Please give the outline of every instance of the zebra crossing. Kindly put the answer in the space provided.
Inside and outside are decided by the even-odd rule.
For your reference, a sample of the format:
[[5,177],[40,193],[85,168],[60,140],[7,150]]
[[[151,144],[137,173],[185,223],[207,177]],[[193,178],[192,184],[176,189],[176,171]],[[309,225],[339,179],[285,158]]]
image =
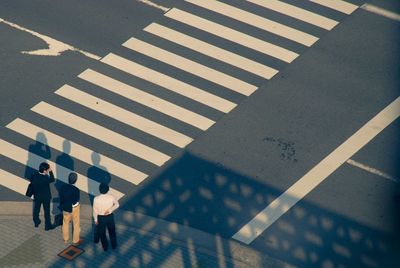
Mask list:
[[[300,55],[281,44],[245,33],[219,21],[214,21],[201,15],[205,12],[222,19],[227,18],[288,40],[308,48],[318,41],[319,37],[251,12],[254,7],[275,12],[281,16],[287,16],[327,31],[331,30],[341,22],[325,16],[282,1],[274,0],[267,1],[251,0],[244,1],[245,8],[236,7],[234,3],[225,3],[221,1],[195,0],[186,0],[183,7],[173,8],[164,14],[162,21],[152,23],[120,45],[125,51],[124,56],[112,51],[99,61],[112,70],[111,74],[94,68],[85,70],[76,77],[86,86],[64,85],[54,91],[56,98],[40,102],[31,108],[26,117],[38,116],[44,123],[40,126],[23,118],[17,118],[6,126],[6,130],[67,154],[72,158],[90,166],[94,166],[117,177],[111,184],[111,191],[119,200],[129,189],[118,189],[118,181],[124,181],[133,186],[138,185],[150,176],[149,172],[138,167],[136,161],[122,161],[109,152],[110,148],[144,162],[154,168],[160,168],[175,155],[156,146],[164,143],[181,150],[195,140],[194,128],[200,133],[208,130],[218,120],[200,111],[209,110],[219,118],[234,109],[241,101],[255,92],[262,84],[275,76],[280,70],[265,63],[260,57],[249,57],[231,49],[231,43],[284,64],[292,63]],[[14,142],[0,136],[1,156],[22,166],[36,168],[40,162],[47,161],[55,167],[56,177],[65,182],[72,169],[23,148]],[[26,179],[8,170],[0,168],[1,185],[23,195],[28,183]],[[359,7],[341,0],[308,0],[311,4],[340,13],[344,18]],[[98,181],[83,174],[82,170],[74,170],[79,174],[78,189],[93,195],[98,194]],[[176,121],[184,126],[178,130],[167,121],[161,122],[143,115],[135,105]],[[117,121],[129,130],[124,132],[110,128],[108,124],[94,120],[93,115]],[[201,55],[201,61],[181,53],[182,48],[197,55]],[[115,78],[116,71],[133,78],[129,81]],[[133,105],[124,108],[117,102],[118,97]],[[139,131],[145,138],[139,141],[130,132]],[[136,58],[152,59],[154,65],[144,64]],[[218,39],[219,43],[204,39],[204,33]],[[220,69],[210,65],[211,60],[225,67]],[[174,51],[164,46],[164,42],[174,46]],[[147,86],[157,89],[161,94],[151,92]],[[167,93],[174,97],[166,99],[160,96]],[[157,141],[156,145],[144,142],[152,139]],[[161,66],[167,66],[171,71],[167,74]],[[83,111],[91,111],[81,115],[73,107]],[[190,32],[182,31],[182,26],[191,28]],[[191,107],[194,103],[203,109],[197,110]],[[196,15],[192,7],[203,10]],[[60,128],[71,131],[68,137]],[[229,69],[241,70],[240,76]],[[65,143],[69,143],[69,149],[65,151]],[[99,97],[104,94],[115,97]],[[101,162],[93,160],[95,155]],[[247,78],[256,76],[258,80]],[[192,82],[194,76],[198,82]],[[226,94],[236,98],[227,98]],[[175,97],[181,101],[174,102]],[[99,143],[103,146],[92,146]],[[228,44],[221,46],[221,42]]]

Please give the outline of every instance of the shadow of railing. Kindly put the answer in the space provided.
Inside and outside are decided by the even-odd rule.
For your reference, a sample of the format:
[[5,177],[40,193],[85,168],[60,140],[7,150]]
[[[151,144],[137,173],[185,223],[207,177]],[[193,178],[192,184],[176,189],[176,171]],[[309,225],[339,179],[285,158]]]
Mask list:
[[[53,266],[74,267],[87,266],[94,262],[101,262],[103,267],[127,266],[132,267],[162,267],[170,265],[176,267],[235,267],[229,257],[235,258],[236,250],[234,244],[225,242],[239,229],[279,195],[280,191],[216,164],[186,153],[157,176],[140,186],[134,195],[122,201],[122,209],[131,211],[132,215],[117,216],[117,236],[119,243],[119,250],[103,253],[100,245],[90,245],[94,235],[89,231],[84,239],[90,243],[85,247],[86,252],[73,263],[68,263],[63,260],[55,262]],[[392,267],[400,258],[396,255],[399,249],[393,237],[325,209],[306,202],[300,202],[290,210],[250,245],[261,253],[258,263],[261,267],[272,264],[269,257],[300,267]],[[204,231],[195,234],[189,231],[179,235],[185,227],[189,227]],[[161,231],[159,218],[165,220]],[[161,233],[161,236],[152,236],[151,233]]]

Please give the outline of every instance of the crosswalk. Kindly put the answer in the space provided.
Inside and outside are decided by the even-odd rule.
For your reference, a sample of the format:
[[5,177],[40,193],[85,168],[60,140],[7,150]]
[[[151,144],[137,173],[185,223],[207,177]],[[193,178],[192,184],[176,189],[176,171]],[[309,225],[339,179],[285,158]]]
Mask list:
[[[289,64],[301,54],[286,47],[284,43],[277,43],[276,39],[267,40],[271,34],[307,48],[316,43],[320,37],[296,28],[292,25],[286,25],[262,15],[272,11],[277,16],[286,16],[326,31],[332,30],[340,21],[336,17],[344,18],[359,7],[343,0],[309,0],[309,4],[318,6],[324,10],[337,12],[335,19],[302,8],[300,2],[295,5],[276,0],[253,0],[228,2],[204,0],[186,0],[184,4],[165,13],[162,19],[147,26],[139,33],[121,44],[121,52],[111,52],[99,60],[106,68],[86,69],[76,77],[82,82],[78,86],[66,84],[55,90],[53,99],[42,101],[31,108],[26,118],[40,118],[42,124],[23,118],[17,118],[5,127],[17,137],[24,137],[34,142],[38,142],[87,165],[95,167],[116,177],[111,183],[111,191],[119,200],[130,190],[126,188],[120,189],[119,180],[134,186],[138,185],[152,175],[137,164],[139,160],[154,168],[159,168],[175,157],[173,152],[164,149],[172,147],[181,150],[194,141],[198,133],[206,131],[215,124],[218,118],[231,111],[245,98],[253,94],[261,85],[274,77],[279,71],[274,62]],[[22,147],[16,139],[0,137],[1,156],[22,166],[36,168],[40,162],[46,161],[55,167],[57,179],[66,182],[71,168]],[[0,184],[20,194],[24,194],[29,181],[4,167],[0,167]],[[79,174],[78,188],[92,195],[98,194],[99,181],[83,174],[84,170],[74,170]],[[265,38],[242,31],[247,26],[266,33]],[[132,157],[138,161],[121,161],[112,150]],[[110,127],[107,120],[123,125],[125,130]],[[156,120],[141,110],[160,116]],[[135,135],[129,133],[140,133],[144,138],[138,141]],[[143,59],[154,64],[143,64]],[[229,20],[234,20],[236,24],[230,25]],[[120,76],[133,77],[121,80]],[[125,105],[118,103],[123,98]],[[255,14],[252,10],[256,9],[260,11]],[[241,50],[249,52],[241,54]],[[69,145],[66,151],[65,143]]]

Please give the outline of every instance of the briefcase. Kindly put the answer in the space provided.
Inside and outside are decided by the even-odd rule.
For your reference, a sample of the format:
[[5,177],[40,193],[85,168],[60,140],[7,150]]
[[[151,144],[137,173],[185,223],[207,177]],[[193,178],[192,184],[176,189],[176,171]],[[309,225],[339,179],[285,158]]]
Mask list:
[[56,214],[54,220],[54,224],[55,226],[59,226],[63,225],[63,213],[58,213],[60,214]]
[[33,193],[33,188],[32,183],[29,183],[28,188],[27,186],[26,194],[24,194],[28,197],[32,197]]

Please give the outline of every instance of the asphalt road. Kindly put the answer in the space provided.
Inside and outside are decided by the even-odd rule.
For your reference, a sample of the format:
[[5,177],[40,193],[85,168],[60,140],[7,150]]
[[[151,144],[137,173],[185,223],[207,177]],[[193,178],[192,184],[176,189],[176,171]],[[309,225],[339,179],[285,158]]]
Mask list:
[[[185,2],[177,1],[153,1],[165,7],[180,9],[298,53],[299,57],[288,63],[168,18],[161,9],[136,1],[14,1],[1,1],[0,18],[32,30],[101,57],[111,52],[185,82],[237,104],[236,108],[226,113],[155,84],[73,51],[67,51],[56,57],[27,55],[20,52],[47,47],[42,40],[7,24],[0,23],[0,70],[2,103],[0,107],[1,139],[49,159],[89,177],[91,164],[73,157],[66,160],[62,150],[53,149],[46,156],[33,140],[5,127],[18,117],[150,175],[142,183],[134,185],[117,176],[95,169],[94,181],[110,180],[110,186],[124,194],[121,201],[125,209],[176,222],[229,238],[280,195],[399,96],[399,22],[360,8],[348,15],[305,1],[286,0],[286,2],[338,21],[338,25],[329,31],[244,1],[226,1],[239,8],[316,36],[319,40],[309,47]],[[399,122],[398,118],[350,158],[368,167],[369,171],[344,163],[253,241],[250,246],[297,266],[350,267],[391,267],[398,261],[399,187]],[[65,83],[193,138],[193,142],[182,149],[53,93]],[[167,163],[159,167],[112,145],[77,131],[75,125],[65,125],[29,110],[41,100],[73,113],[171,156]],[[87,67],[211,119],[217,123],[205,131],[101,88],[78,77]],[[230,75],[258,87],[252,95],[245,96],[190,73],[196,70],[182,70],[121,46],[131,36]],[[280,71],[271,81],[143,31],[153,21]],[[20,177],[26,176],[26,165],[10,159],[2,149],[0,168]],[[18,193],[0,185],[0,200],[28,200]],[[400,7],[396,0],[367,2],[398,14]],[[392,179],[372,173],[372,169],[390,175]],[[90,202],[87,193],[82,192],[82,202]],[[364,1],[348,1],[361,7]]]

